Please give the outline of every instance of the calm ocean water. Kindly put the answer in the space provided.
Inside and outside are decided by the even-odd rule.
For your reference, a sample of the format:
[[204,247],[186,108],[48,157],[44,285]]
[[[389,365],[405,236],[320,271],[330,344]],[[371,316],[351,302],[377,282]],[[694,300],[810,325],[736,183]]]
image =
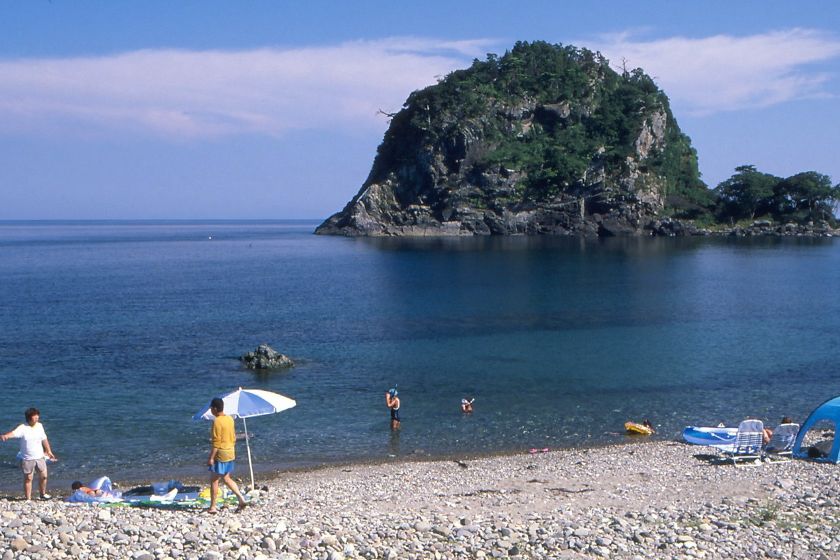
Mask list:
[[[840,392],[840,243],[830,239],[643,239],[588,241],[561,239],[370,240],[314,236],[315,222],[135,222],[72,223],[0,222],[0,377],[3,383],[0,431],[17,426],[26,407],[37,406],[59,462],[51,468],[55,484],[102,475],[130,480],[204,476],[208,425],[190,419],[212,396],[241,386],[277,391],[297,399],[297,408],[249,421],[258,471],[394,456],[463,454],[621,442],[623,421],[648,417],[659,425],[659,438],[676,438],[685,424],[733,424],[750,414],[774,423],[785,413],[801,421],[819,402]],[[244,369],[236,357],[265,341],[299,363],[292,371],[262,375]],[[0,443],[0,488],[17,490],[16,442]],[[403,430],[391,433],[382,395],[396,383],[402,399]],[[463,417],[457,406],[463,395],[475,396],[475,414]]]

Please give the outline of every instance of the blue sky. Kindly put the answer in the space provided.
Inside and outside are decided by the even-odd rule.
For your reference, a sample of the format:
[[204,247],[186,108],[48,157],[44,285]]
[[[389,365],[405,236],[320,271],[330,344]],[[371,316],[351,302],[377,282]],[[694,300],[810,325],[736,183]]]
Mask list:
[[0,219],[322,219],[343,207],[364,181],[388,123],[376,110],[397,111],[410,93],[490,52],[501,54],[518,40],[543,40],[600,50],[618,67],[624,58],[630,67],[642,67],[670,97],[675,116],[696,147],[704,180],[712,187],[732,174],[735,166],[748,163],[781,177],[813,169],[840,181],[840,7],[833,0],[798,3],[775,1],[629,2],[358,1],[351,2],[165,1],[4,0],[0,5]]

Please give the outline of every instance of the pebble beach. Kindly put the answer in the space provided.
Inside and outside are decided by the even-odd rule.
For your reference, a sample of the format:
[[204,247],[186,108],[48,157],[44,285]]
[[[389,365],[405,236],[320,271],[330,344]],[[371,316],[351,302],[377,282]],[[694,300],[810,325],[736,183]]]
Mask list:
[[0,501],[3,559],[83,558],[128,558],[133,560],[263,558],[340,560],[354,558],[775,558],[840,559],[840,470],[837,466],[800,461],[732,465],[720,463],[703,447],[661,441],[585,449],[571,449],[503,456],[340,466],[276,474],[241,514],[229,507],[212,516],[200,510],[175,510],[71,504],[58,500],[25,502],[12,496]]

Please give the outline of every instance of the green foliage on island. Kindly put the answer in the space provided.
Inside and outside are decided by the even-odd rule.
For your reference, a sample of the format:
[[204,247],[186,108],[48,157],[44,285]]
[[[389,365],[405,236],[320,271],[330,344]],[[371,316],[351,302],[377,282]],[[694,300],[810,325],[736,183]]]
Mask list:
[[718,222],[727,223],[765,218],[781,222],[805,223],[810,221],[823,220],[835,225],[837,223],[835,215],[840,201],[840,185],[832,186],[830,177],[814,171],[803,172],[784,178],[761,172],[752,165],[741,165],[734,170],[737,172],[714,188],[715,202],[710,208]]
[[[646,119],[665,112],[665,141],[642,162],[642,173],[654,168],[663,181],[668,199],[685,209],[706,207],[711,199],[698,171],[697,157],[688,137],[681,133],[672,114],[667,97],[641,69],[614,71],[602,55],[585,49],[542,42],[519,42],[502,56],[488,54],[485,61],[476,59],[469,68],[455,71],[435,85],[412,93],[393,121],[380,148],[371,179],[382,180],[381,174],[398,163],[412,160],[427,146],[443,146],[452,157],[447,163],[465,176],[480,177],[482,173],[510,169],[522,175],[515,194],[521,200],[542,201],[564,193],[579,197],[589,186],[582,179],[595,162],[618,175],[627,167],[627,159],[636,155],[635,143]],[[481,138],[480,145],[461,146],[464,137]],[[521,119],[522,111],[532,111],[532,117]]]

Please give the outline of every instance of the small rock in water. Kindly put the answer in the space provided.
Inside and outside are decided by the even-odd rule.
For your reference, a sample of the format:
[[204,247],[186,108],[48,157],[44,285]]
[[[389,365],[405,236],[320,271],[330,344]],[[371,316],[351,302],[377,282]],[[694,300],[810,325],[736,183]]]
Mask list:
[[258,370],[288,368],[294,366],[294,362],[287,356],[276,351],[267,344],[260,344],[255,351],[247,353],[239,358],[248,368]]

